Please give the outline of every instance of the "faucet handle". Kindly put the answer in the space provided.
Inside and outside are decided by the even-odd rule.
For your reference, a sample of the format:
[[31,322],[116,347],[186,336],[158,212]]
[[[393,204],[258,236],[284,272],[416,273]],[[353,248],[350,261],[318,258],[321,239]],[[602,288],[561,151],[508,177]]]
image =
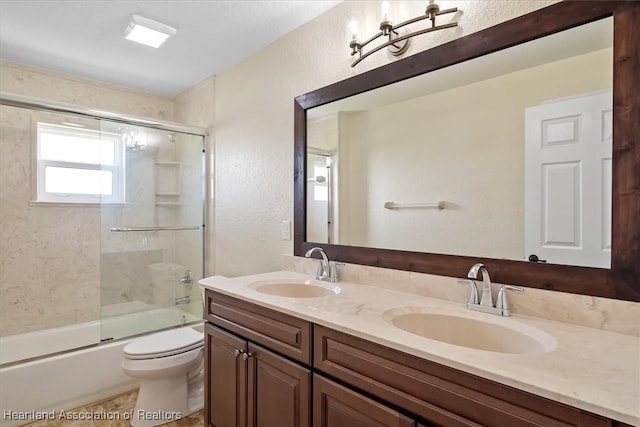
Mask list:
[[467,300],[468,305],[477,305],[479,301],[478,300],[478,291],[476,283],[472,280],[459,280],[456,282],[460,285],[469,285],[470,289],[470,293],[469,295],[468,302]]
[[330,282],[335,283],[339,282],[338,266],[345,266],[346,264],[342,262],[332,261],[329,262],[330,278]]
[[521,287],[509,285],[505,285],[500,288],[498,294],[496,304],[496,308],[501,310],[501,316],[509,316],[510,312],[508,302],[505,291],[508,290],[520,293],[524,293],[525,289]]
[[320,280],[326,275],[324,266],[322,260],[323,259],[316,259],[318,265],[316,275],[316,279],[319,280]]

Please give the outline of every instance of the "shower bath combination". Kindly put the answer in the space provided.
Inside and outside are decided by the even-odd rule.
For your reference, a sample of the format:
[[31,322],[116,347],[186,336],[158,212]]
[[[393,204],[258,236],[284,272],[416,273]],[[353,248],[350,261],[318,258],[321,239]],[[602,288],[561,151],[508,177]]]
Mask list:
[[[7,262],[0,272],[0,289],[6,302],[19,301],[2,307],[2,317],[12,321],[0,321],[0,383],[14,385],[0,388],[2,409],[25,410],[40,408],[81,406],[84,399],[99,400],[130,389],[135,383],[122,372],[123,347],[132,337],[182,326],[192,326],[202,321],[201,293],[192,284],[204,276],[204,155],[205,129],[165,122],[99,113],[53,102],[0,92],[3,141],[0,162],[0,177],[5,184],[0,190],[0,201],[3,206],[2,224],[17,230],[28,230],[30,238],[12,234],[1,243],[3,256],[15,261],[12,270],[30,271],[29,275],[14,275]],[[37,152],[37,123],[45,123],[51,131],[73,141],[97,141],[100,148],[95,165],[82,169],[87,162],[66,158],[62,147],[57,159],[42,169],[45,173],[63,162],[66,168],[76,160],[76,172],[111,177],[110,184],[99,191],[112,191],[122,188],[120,200],[105,202],[109,198],[99,193],[91,202],[65,203],[73,194],[55,203],[34,200],[29,184],[45,178],[17,179],[16,166],[28,172]],[[67,388],[64,378],[55,381],[54,372],[76,372],[88,380],[81,385]],[[44,368],[52,384],[41,384],[43,392],[34,393],[18,384],[34,384]],[[75,180],[85,185],[87,179]],[[102,369],[88,369],[90,364]]]

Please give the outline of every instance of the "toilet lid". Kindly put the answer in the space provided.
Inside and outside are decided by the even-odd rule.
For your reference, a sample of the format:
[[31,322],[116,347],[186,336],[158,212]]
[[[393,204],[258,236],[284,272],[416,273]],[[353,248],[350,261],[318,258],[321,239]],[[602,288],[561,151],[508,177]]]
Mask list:
[[163,357],[188,351],[202,346],[204,341],[204,334],[189,327],[184,327],[153,334],[143,338],[134,341],[126,345],[123,350],[126,356],[132,358],[146,358]]

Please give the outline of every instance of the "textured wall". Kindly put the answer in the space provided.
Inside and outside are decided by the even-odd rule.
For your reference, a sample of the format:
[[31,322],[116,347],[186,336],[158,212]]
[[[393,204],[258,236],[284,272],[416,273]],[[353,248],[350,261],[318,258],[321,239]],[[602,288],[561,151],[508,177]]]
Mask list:
[[158,119],[173,120],[173,103],[171,99],[159,96],[93,81],[51,71],[26,66],[6,61],[0,61],[0,90],[5,92],[36,97],[116,112]]
[[[381,51],[351,69],[348,46],[347,21],[354,11],[360,13],[367,34],[373,34],[379,2],[346,1],[216,76],[215,157],[215,177],[216,233],[214,241],[216,247],[215,274],[234,276],[276,270],[280,268],[280,254],[293,254],[293,241],[282,241],[280,234],[280,221],[293,219],[293,102],[294,97],[379,66],[394,60]],[[446,30],[418,38],[406,55],[410,55],[432,46],[479,30],[556,2],[544,0],[538,1],[441,1],[441,8],[460,7],[459,27],[451,31]],[[395,2],[397,21],[423,13],[424,2]]]

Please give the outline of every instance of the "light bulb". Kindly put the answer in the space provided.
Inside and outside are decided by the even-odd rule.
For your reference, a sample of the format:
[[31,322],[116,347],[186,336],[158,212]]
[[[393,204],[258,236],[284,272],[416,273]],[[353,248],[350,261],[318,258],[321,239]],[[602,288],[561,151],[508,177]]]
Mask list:
[[358,39],[358,22],[355,18],[351,18],[350,22],[349,23],[349,31],[351,35],[351,40],[353,41],[357,41]]
[[384,21],[390,21],[390,15],[391,9],[390,5],[388,1],[382,1],[381,6],[381,20]]

